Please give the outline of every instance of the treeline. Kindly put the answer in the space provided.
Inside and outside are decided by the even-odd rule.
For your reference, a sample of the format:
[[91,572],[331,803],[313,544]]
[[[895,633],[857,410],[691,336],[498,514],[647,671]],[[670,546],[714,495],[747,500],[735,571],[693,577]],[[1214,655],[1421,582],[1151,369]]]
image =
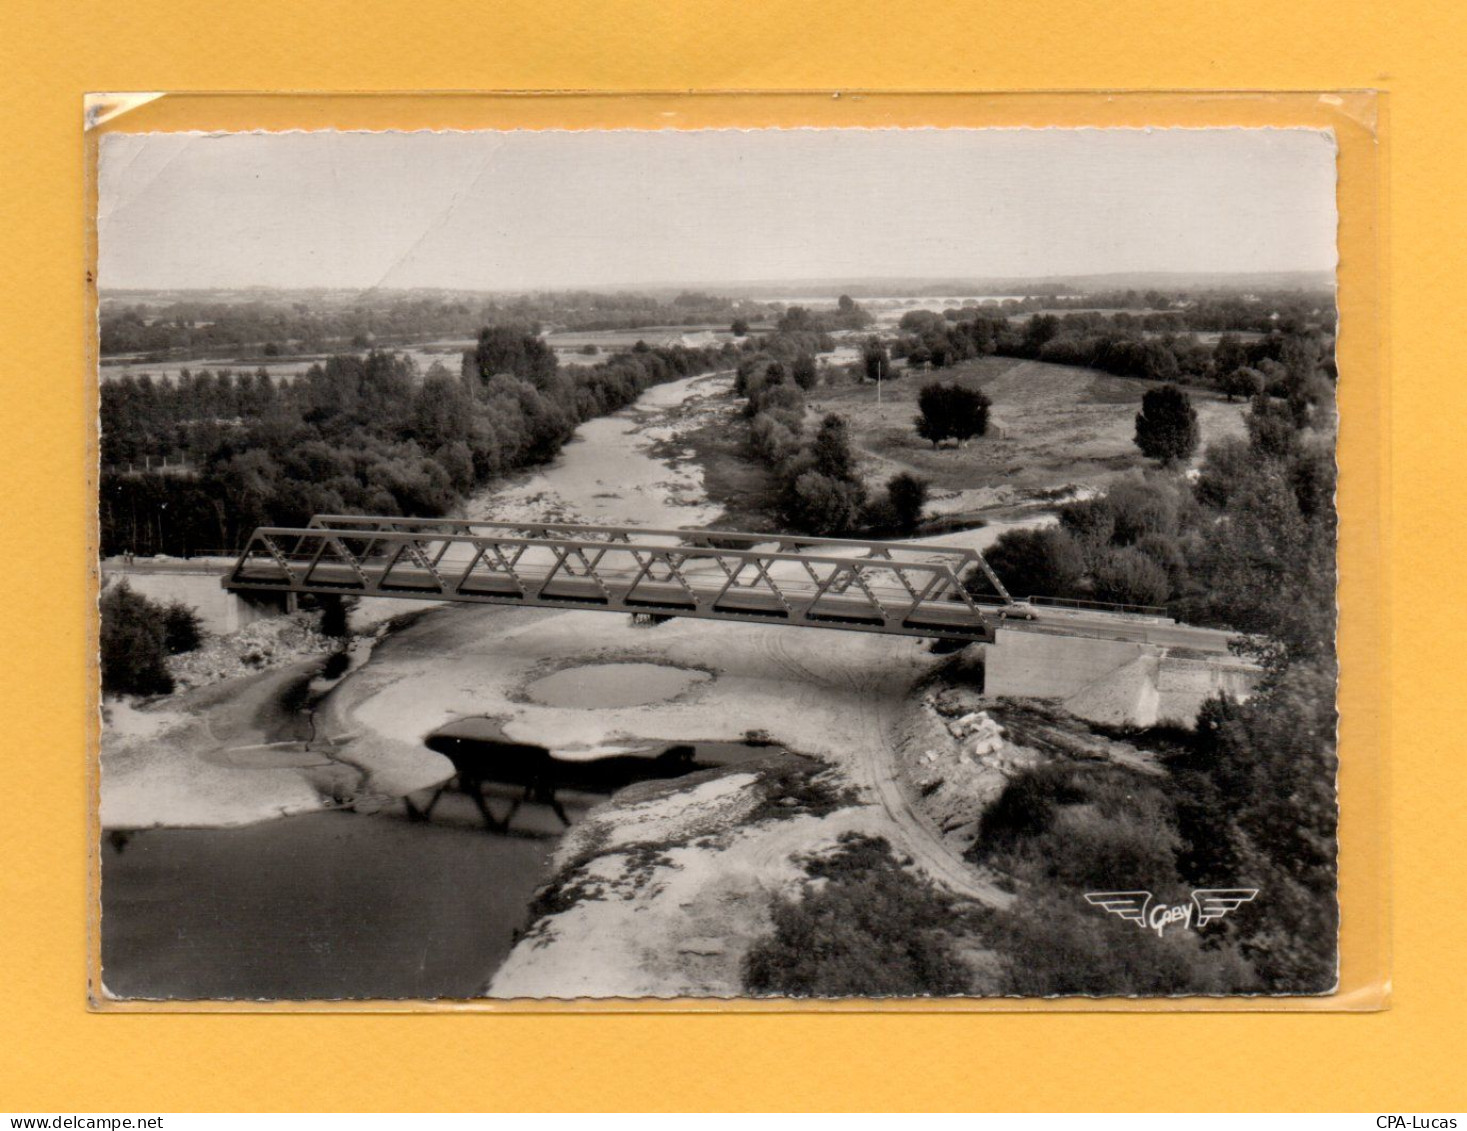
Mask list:
[[[949,321],[964,321],[979,316],[998,314],[1008,318],[1019,314],[1045,312],[1119,312],[1144,319],[1145,329],[1163,332],[1219,332],[1228,330],[1267,333],[1282,323],[1298,326],[1313,325],[1333,334],[1336,318],[1333,296],[1325,291],[1278,290],[1247,293],[1231,290],[1171,292],[1129,289],[1072,294],[1063,291],[945,308],[940,315]],[[929,315],[934,312],[923,310],[912,314]]]
[[848,295],[840,295],[834,310],[818,310],[799,305],[790,305],[778,319],[776,328],[779,334],[823,333],[850,330],[861,330],[871,326],[873,317]]
[[1264,318],[1260,337],[1244,339],[1239,333],[1252,330],[1256,320],[1240,315],[1214,345],[1202,342],[1185,326],[1188,311],[1143,315],[1112,313],[1037,314],[1021,322],[981,315],[955,321],[930,311],[915,311],[903,316],[900,334],[890,346],[893,357],[906,358],[911,368],[943,368],[969,359],[996,354],[1099,369],[1114,375],[1215,387],[1230,396],[1266,391],[1274,395],[1320,398],[1320,381],[1334,379],[1332,316],[1311,321],[1300,317]]
[[159,306],[140,304],[105,305],[99,316],[100,354],[140,353],[164,356],[199,356],[222,353],[240,357],[311,353],[355,345],[361,349],[377,339],[398,342],[436,336],[471,336],[486,320],[483,308],[464,300],[400,297],[383,303],[336,309],[305,302],[265,302],[231,303],[188,301]]
[[729,324],[736,320],[754,320],[768,318],[772,311],[764,304],[744,299],[731,299],[696,291],[684,291],[667,300],[644,294],[579,292],[526,296],[490,310],[493,322],[509,317],[531,318],[571,331],[625,330],[656,326],[677,327]]
[[1287,403],[1263,395],[1254,400],[1246,417],[1248,439],[1229,438],[1207,448],[1195,482],[1171,470],[1154,471],[1118,480],[1102,495],[1061,506],[1058,526],[1004,533],[986,555],[1015,596],[1087,598],[1124,604],[1163,606],[1180,619],[1261,634],[1276,639],[1293,654],[1322,654],[1332,641],[1335,468],[1330,429],[1317,405],[1297,415]]
[[[332,357],[287,385],[257,374],[245,380],[120,381],[103,387],[101,414],[104,472],[101,484],[101,538],[103,555],[121,553],[187,555],[219,550],[234,551],[256,525],[298,525],[319,512],[443,515],[472,490],[508,472],[552,459],[582,421],[626,406],[652,385],[733,364],[740,349],[637,346],[596,365],[559,369],[553,352],[538,336],[510,326],[484,329],[460,375],[436,366],[420,380],[410,359],[382,351]],[[190,474],[116,470],[142,453],[186,459]]]
[[186,301],[163,305],[106,303],[99,316],[101,355],[141,353],[161,357],[198,357],[222,354],[240,358],[269,357],[404,344],[439,337],[472,337],[482,326],[520,324],[532,332],[546,325],[573,331],[726,324],[735,318],[764,318],[771,312],[764,304],[687,291],[668,299],[636,293],[602,294],[591,292],[528,294],[497,300],[398,295],[337,306],[325,301],[226,302]]

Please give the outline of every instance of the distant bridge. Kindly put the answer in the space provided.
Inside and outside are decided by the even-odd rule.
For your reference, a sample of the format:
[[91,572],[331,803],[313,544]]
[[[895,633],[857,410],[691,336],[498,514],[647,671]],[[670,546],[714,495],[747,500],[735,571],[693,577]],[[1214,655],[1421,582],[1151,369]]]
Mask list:
[[[1016,602],[978,550],[965,547],[887,541],[551,522],[490,521],[319,514],[305,528],[259,527],[221,583],[232,592],[405,598],[771,623],[973,642],[993,642],[999,627],[1145,643],[1180,644],[1209,651],[1226,651],[1226,635],[1113,611],[1034,608]],[[975,600],[966,586],[976,573],[986,576],[995,596]]]

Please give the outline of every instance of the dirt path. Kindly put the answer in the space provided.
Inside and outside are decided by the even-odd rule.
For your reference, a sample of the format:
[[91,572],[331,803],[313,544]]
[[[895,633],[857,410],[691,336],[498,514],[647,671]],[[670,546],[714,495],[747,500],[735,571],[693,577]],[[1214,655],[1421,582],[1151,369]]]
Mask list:
[[983,878],[947,846],[933,822],[915,806],[902,786],[897,752],[892,739],[899,725],[897,714],[910,689],[913,674],[859,664],[841,664],[822,673],[789,648],[788,630],[771,629],[762,634],[768,656],[802,686],[813,689],[832,678],[846,683],[862,706],[856,724],[862,737],[845,766],[852,777],[873,795],[899,836],[887,838],[897,840],[921,870],[953,892],[993,906],[1006,906],[1011,897]]

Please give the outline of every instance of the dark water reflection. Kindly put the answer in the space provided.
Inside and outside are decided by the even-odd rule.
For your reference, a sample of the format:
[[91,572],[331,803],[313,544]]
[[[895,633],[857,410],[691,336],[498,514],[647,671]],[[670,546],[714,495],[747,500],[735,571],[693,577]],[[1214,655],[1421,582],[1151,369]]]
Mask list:
[[[489,720],[467,720],[428,742],[454,762],[458,780],[438,797],[429,821],[413,818],[427,805],[425,796],[376,813],[330,812],[297,815],[234,829],[154,829],[108,834],[102,846],[102,954],[105,984],[115,996],[174,999],[456,998],[479,994],[512,947],[564,827],[610,793],[633,782],[678,776],[767,754],[759,743],[650,744],[645,751],[579,763],[553,758],[544,748],[491,737]],[[475,790],[496,821],[488,830]]]
[[[427,746],[451,760],[456,774],[446,787],[460,790],[478,805],[487,826],[500,831],[515,819],[518,803],[525,801],[549,807],[565,825],[571,823],[562,806],[563,799],[580,795],[607,796],[633,783],[670,779],[742,762],[766,753],[769,743],[763,741],[670,743],[650,742],[635,751],[581,759],[555,755],[546,747],[514,741],[505,736],[495,719],[470,717],[448,725],[428,737]],[[509,796],[512,805],[504,816],[486,802],[493,796]],[[419,812],[431,813],[435,799],[430,799]]]

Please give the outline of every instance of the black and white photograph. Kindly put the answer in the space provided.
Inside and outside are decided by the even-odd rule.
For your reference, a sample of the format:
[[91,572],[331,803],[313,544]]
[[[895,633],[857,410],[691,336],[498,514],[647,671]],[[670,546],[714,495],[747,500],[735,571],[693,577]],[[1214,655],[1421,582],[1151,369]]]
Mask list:
[[830,129],[105,134],[96,167],[97,536],[101,706],[96,828],[101,1000],[187,1002],[1162,998],[1330,995],[1338,975],[1336,740],[1336,138],[1316,129]]

